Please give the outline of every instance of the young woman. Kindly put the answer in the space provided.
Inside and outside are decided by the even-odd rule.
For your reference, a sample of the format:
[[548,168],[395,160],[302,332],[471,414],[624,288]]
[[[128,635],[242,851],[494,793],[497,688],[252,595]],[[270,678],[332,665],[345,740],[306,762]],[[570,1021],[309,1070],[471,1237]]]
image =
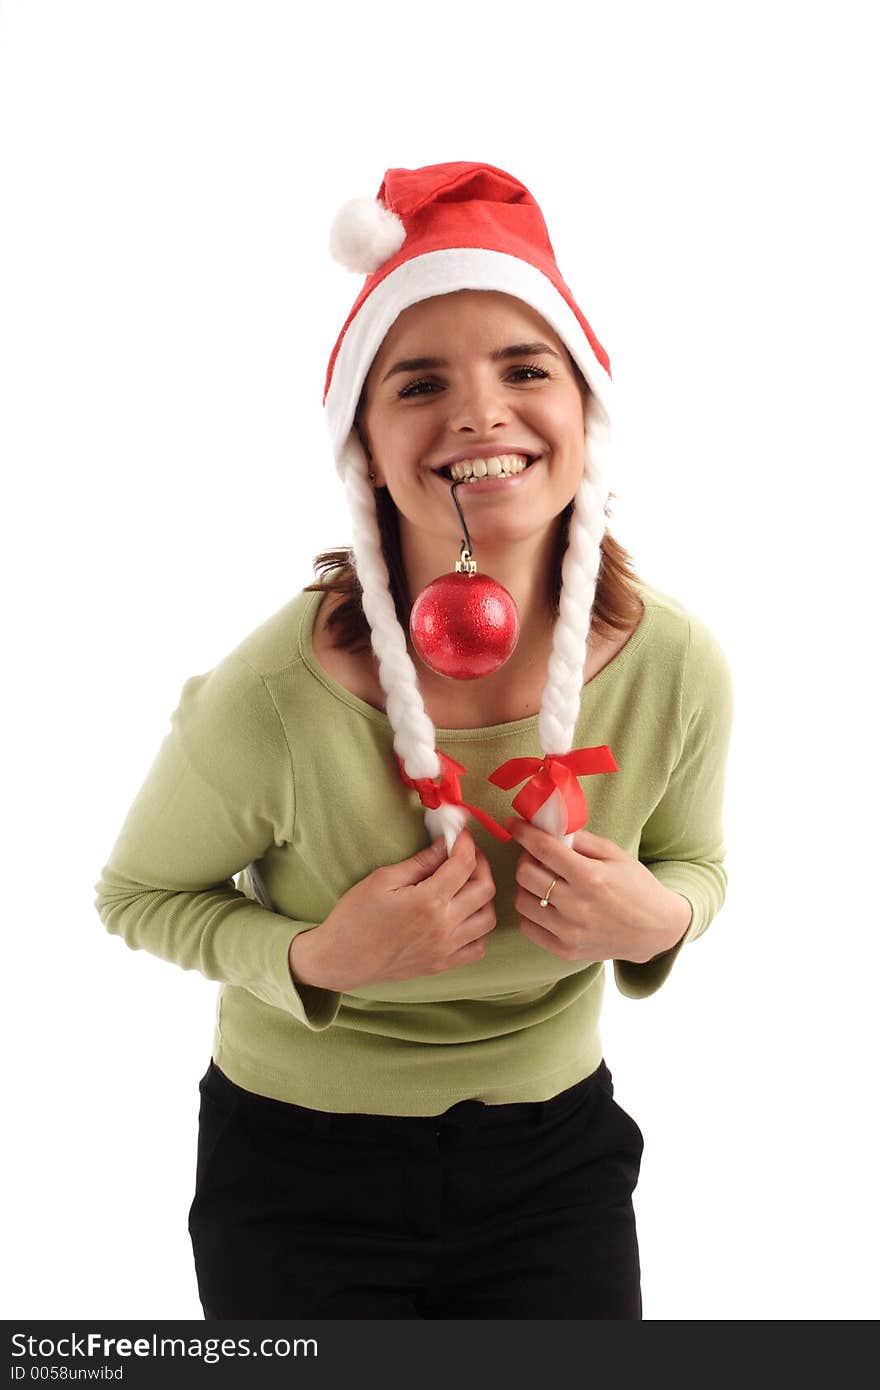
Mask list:
[[[609,359],[560,275],[539,208],[521,182],[491,165],[456,163],[387,171],[377,199],[355,199],[340,211],[330,239],[335,256],[367,277],[330,358],[324,398],[335,458],[351,507],[354,546],[315,561],[330,577],[307,586],[211,670],[186,681],[171,727],[103,870],[96,903],[105,926],[128,942],[221,982],[211,1061],[202,1080],[196,1187],[188,1221],[205,1317],[642,1318],[634,1202],[644,1137],[615,1099],[598,1029],[607,960],[621,992],[638,999],[660,988],[683,944],[703,933],[724,902],[723,782],[732,718],[731,674],[720,647],[701,619],[637,578],[606,528],[611,390]],[[502,608],[474,601],[473,576],[449,581],[464,545]],[[420,598],[435,600],[431,622],[417,622]],[[499,626],[508,655],[494,653]]]

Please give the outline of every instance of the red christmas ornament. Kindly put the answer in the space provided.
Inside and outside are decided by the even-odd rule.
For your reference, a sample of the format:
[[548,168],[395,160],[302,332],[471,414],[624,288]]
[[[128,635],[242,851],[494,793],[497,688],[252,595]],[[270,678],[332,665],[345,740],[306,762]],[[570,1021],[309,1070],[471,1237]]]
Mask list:
[[436,579],[423,590],[413,606],[410,617],[410,631],[414,647],[423,661],[437,673],[457,680],[471,680],[490,674],[504,664],[516,646],[519,633],[518,612],[513,598],[504,587],[488,576],[457,570]]
[[488,575],[479,575],[472,557],[472,545],[455,492],[460,483],[454,483],[451,491],[465,535],[455,570],[432,581],[417,597],[411,611],[409,627],[414,648],[426,665],[439,674],[456,680],[470,680],[491,674],[506,662],[515,648],[519,637],[519,616],[515,601],[507,589]]

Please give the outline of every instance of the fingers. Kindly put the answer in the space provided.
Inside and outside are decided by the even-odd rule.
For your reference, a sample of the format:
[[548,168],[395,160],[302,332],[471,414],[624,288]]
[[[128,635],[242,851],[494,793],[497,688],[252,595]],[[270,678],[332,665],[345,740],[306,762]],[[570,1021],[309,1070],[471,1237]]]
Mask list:
[[430,882],[448,899],[454,896],[470,878],[477,864],[478,851],[472,836],[465,827],[459,833],[451,854],[430,877]]
[[564,890],[568,888],[569,882],[562,873],[556,873],[545,864],[533,859],[524,852],[516,871],[515,880],[520,889],[532,894],[537,899],[542,898],[555,877],[556,883],[553,889],[554,899],[558,896],[560,889]]
[[571,848],[565,846],[561,840],[528,821],[512,815],[505,819],[504,826],[516,841],[555,872],[566,872],[566,866],[571,864],[572,853],[591,859],[615,859],[620,857],[622,850],[615,842],[585,829],[577,831]]
[[496,894],[496,884],[488,861],[478,848],[475,866],[470,876],[454,896],[454,904],[456,911],[469,915],[483,905],[492,901]]
[[441,839],[419,850],[407,861],[403,861],[410,874],[410,881],[414,883],[422,881],[433,873],[446,856],[445,842]]
[[554,874],[561,876],[570,876],[572,859],[575,852],[559,839],[527,821],[511,816],[505,822],[505,827],[519,845]]

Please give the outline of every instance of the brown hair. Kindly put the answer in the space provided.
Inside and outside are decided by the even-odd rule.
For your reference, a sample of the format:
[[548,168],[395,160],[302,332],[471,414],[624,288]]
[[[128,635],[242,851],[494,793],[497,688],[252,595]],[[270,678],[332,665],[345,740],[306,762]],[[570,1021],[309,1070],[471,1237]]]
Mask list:
[[[339,597],[327,619],[327,627],[333,629],[332,646],[358,654],[371,649],[370,629],[362,607],[362,589],[355,569],[352,546],[322,551],[313,561],[313,570],[322,577],[305,587],[305,591],[334,593]],[[637,589],[642,582],[633,569],[630,555],[606,530],[601,543],[601,557],[591,622],[601,636],[608,637],[614,632],[628,631],[641,619],[643,608]],[[375,491],[378,526],[382,552],[389,574],[390,587],[399,623],[407,631],[413,598],[409,594],[401,553],[397,509],[386,487]],[[558,518],[557,538],[551,560],[550,599],[554,615],[558,615],[562,580],[562,562],[568,543],[569,521],[573,511],[573,502],[569,502]],[[366,405],[366,380],[353,418],[363,443],[361,424]],[[570,353],[569,360],[586,402],[591,390]],[[329,579],[323,576],[338,570],[339,574]],[[610,517],[610,509],[606,504],[605,515]]]

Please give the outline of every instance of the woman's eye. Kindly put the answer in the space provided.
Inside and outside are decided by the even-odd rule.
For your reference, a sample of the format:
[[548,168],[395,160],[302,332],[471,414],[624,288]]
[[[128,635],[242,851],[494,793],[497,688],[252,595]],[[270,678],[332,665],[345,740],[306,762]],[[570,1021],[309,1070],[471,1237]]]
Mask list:
[[[425,386],[435,386],[437,383],[429,379],[421,379],[409,385],[398,393],[399,397],[403,398],[413,395],[419,395],[423,394],[418,388]],[[533,373],[539,378],[546,378],[550,374],[540,366],[530,364],[513,369],[511,375],[528,372]]]

